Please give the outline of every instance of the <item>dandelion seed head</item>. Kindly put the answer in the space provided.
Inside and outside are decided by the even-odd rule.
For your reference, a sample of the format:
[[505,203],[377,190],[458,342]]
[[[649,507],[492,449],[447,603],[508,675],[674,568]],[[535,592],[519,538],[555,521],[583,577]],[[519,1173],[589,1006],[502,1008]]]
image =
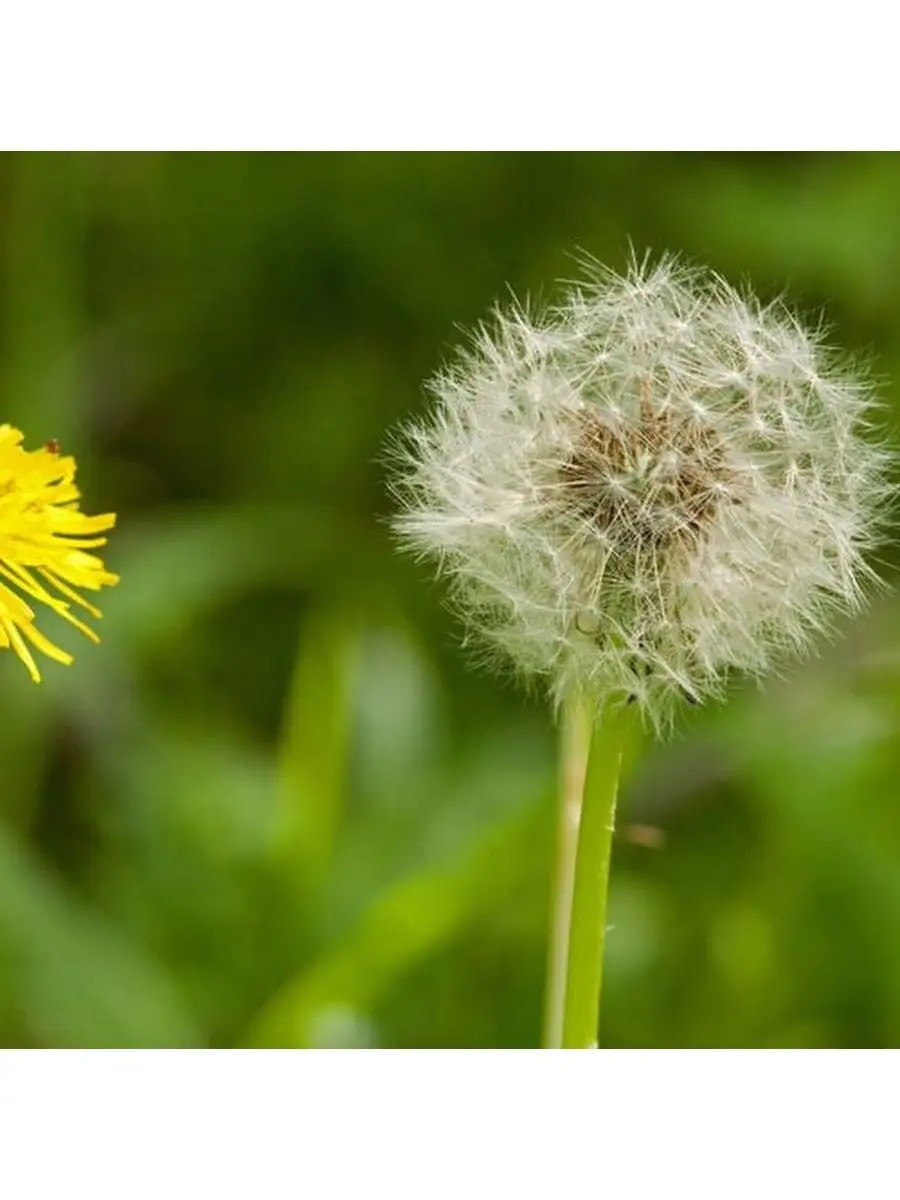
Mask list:
[[864,434],[876,402],[869,382],[826,349],[821,331],[806,331],[782,304],[764,305],[715,276],[665,258],[654,265],[634,263],[623,277],[593,265],[586,282],[573,286],[558,305],[539,314],[517,305],[500,311],[429,385],[436,403],[430,415],[410,426],[402,442],[394,485],[402,507],[394,525],[406,547],[437,562],[450,581],[452,599],[471,630],[529,677],[543,677],[557,702],[574,689],[636,701],[654,726],[665,726],[683,696],[696,702],[720,694],[731,671],[762,676],[809,648],[840,614],[857,611],[874,576],[863,556],[877,542],[887,495],[886,450]]

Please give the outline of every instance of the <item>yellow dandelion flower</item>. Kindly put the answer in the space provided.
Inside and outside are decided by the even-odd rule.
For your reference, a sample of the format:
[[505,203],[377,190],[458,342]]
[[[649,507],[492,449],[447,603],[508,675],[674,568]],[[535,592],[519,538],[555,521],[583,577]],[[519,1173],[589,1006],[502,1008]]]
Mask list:
[[84,589],[95,591],[118,582],[118,576],[106,570],[100,557],[85,552],[104,545],[108,539],[101,534],[115,525],[115,513],[88,517],[77,508],[80,492],[73,482],[77,466],[74,457],[63,455],[54,441],[33,452],[22,449],[23,433],[7,424],[0,424],[0,648],[11,648],[23,662],[36,683],[41,677],[28,643],[53,660],[68,665],[73,657],[52,643],[35,626],[35,614],[27,600],[39,601],[67,620],[93,642],[100,641],[95,632],[72,612],[73,604],[97,619],[102,614],[79,593]]

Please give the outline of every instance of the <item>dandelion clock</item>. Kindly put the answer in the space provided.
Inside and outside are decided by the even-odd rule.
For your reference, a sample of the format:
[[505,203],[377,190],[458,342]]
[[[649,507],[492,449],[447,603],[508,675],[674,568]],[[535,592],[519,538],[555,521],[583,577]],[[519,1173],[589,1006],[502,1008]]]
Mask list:
[[808,650],[839,616],[859,610],[874,575],[864,557],[877,540],[886,494],[886,453],[866,431],[875,404],[871,386],[779,304],[764,306],[713,275],[665,258],[654,265],[633,263],[623,277],[593,265],[557,306],[537,315],[517,305],[494,316],[429,387],[436,402],[429,416],[409,427],[396,448],[397,531],[405,547],[434,561],[449,581],[451,601],[478,642],[525,678],[542,681],[561,716],[563,783],[545,1031],[547,1046],[588,1047],[597,1043],[608,865],[621,755],[632,722],[664,733],[682,705],[719,697],[733,673],[761,677]]

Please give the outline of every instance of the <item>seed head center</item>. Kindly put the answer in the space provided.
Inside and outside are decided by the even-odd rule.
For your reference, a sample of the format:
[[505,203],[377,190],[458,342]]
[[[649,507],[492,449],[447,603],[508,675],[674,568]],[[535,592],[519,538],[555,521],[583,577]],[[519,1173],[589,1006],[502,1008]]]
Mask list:
[[576,448],[561,470],[562,502],[568,511],[589,523],[623,549],[643,547],[655,550],[696,542],[708,531],[731,479],[723,447],[712,428],[666,409],[654,409],[642,403],[639,419],[613,418],[593,412],[582,414]]

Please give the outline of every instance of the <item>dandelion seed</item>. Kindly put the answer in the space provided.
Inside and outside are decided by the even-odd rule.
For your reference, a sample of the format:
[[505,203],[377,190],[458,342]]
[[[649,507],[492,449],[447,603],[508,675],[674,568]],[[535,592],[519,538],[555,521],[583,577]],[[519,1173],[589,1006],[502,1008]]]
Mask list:
[[839,615],[857,610],[874,575],[863,557],[878,538],[887,491],[885,451],[864,434],[875,402],[870,384],[825,348],[820,332],[806,332],[786,309],[740,294],[717,276],[663,258],[657,265],[633,264],[623,278],[594,265],[586,282],[572,288],[557,307],[536,316],[519,307],[495,312],[494,319],[430,386],[438,404],[430,417],[413,425],[399,450],[395,488],[403,508],[394,525],[407,548],[435,559],[451,581],[452,599],[472,630],[526,676],[544,678],[557,703],[576,692],[637,704],[652,726],[666,726],[678,704],[718,695],[733,670],[759,677],[808,649]]
[[63,455],[54,439],[35,452],[22,449],[22,432],[6,424],[0,426],[0,647],[13,649],[37,683],[41,677],[28,643],[55,661],[69,665],[73,657],[50,641],[36,626],[30,600],[46,605],[96,643],[96,633],[73,612],[73,605],[97,619],[102,614],[80,594],[83,590],[94,591],[118,582],[118,577],[105,569],[101,558],[86,552],[106,544],[106,536],[98,536],[115,525],[115,514],[87,516],[78,509],[80,493],[73,481],[77,467],[73,457]]

